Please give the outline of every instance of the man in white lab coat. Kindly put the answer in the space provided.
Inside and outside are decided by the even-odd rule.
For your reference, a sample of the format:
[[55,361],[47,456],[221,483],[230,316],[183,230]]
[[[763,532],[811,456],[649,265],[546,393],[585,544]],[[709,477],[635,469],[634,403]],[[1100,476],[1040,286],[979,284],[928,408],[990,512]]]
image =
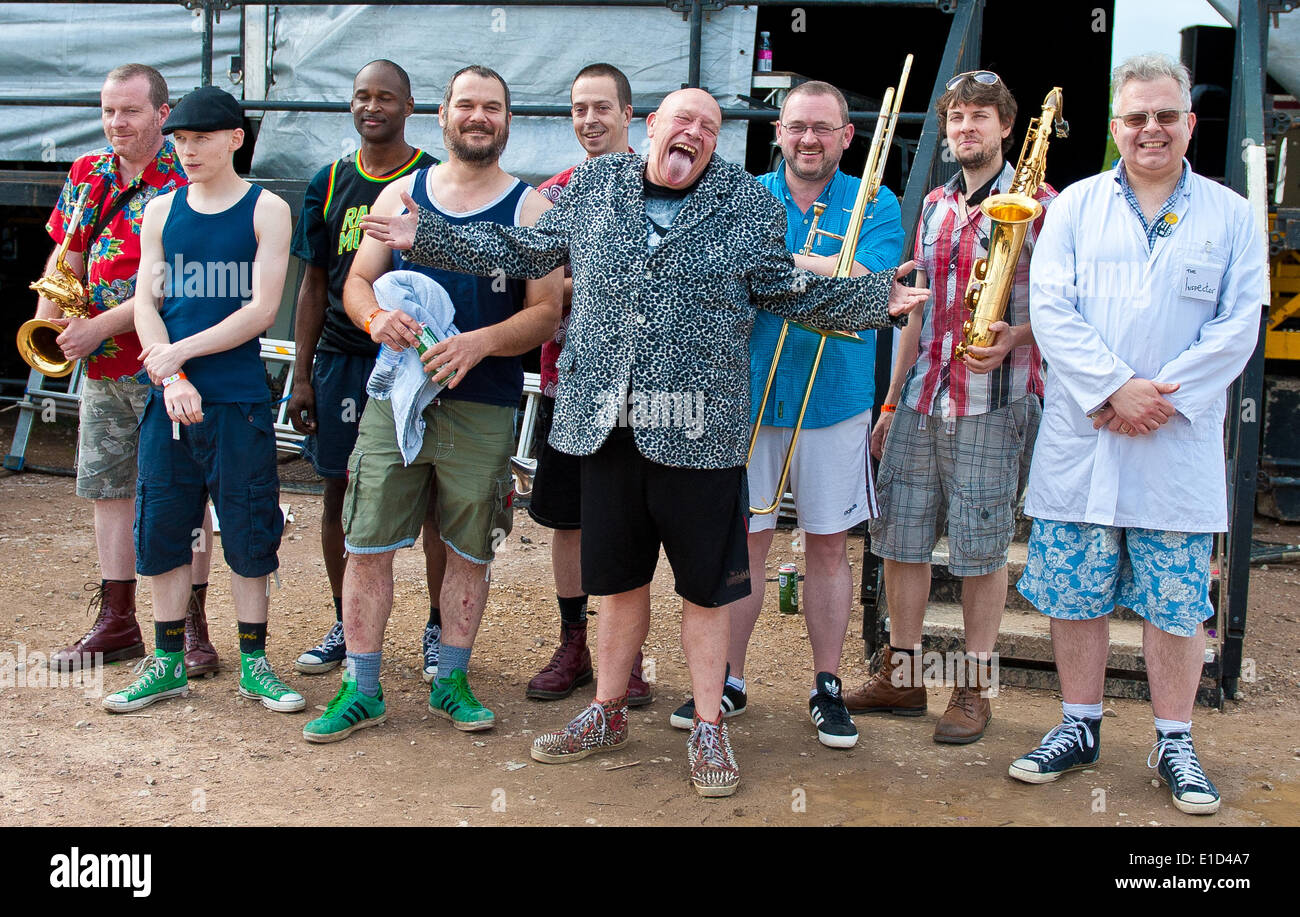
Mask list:
[[1051,619],[1054,653],[1062,687],[1064,717],[1036,749],[1011,764],[1010,776],[1028,783],[1046,783],[1098,761],[1109,614],[1118,603],[1144,617],[1143,644],[1157,735],[1148,763],[1170,787],[1175,806],[1186,813],[1211,814],[1219,808],[1219,794],[1196,757],[1190,734],[1192,709],[1203,663],[1213,535],[1228,528],[1223,433],[1227,387],[1246,365],[1256,343],[1262,305],[1268,298],[1266,242],[1246,199],[1192,172],[1184,157],[1197,118],[1190,111],[1189,76],[1181,63],[1154,53],[1129,59],[1114,70],[1111,130],[1123,160],[1116,168],[1065,189],[1048,213],[1031,268],[1031,320],[1048,368],[1044,414],[1030,476],[1025,514],[1034,517],[1028,564],[1018,589]]

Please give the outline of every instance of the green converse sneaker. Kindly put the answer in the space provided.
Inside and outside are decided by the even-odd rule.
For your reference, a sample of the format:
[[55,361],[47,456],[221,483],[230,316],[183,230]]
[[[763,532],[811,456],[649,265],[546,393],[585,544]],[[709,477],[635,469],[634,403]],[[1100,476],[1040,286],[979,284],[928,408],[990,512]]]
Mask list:
[[468,683],[466,673],[460,669],[454,669],[449,677],[437,679],[433,684],[429,700],[430,711],[451,721],[455,728],[464,731],[479,731],[494,728],[495,717],[492,711],[478,702]]
[[241,675],[238,687],[239,693],[245,697],[258,700],[267,708],[279,712],[295,712],[303,710],[306,705],[305,698],[288,687],[273,671],[263,650],[253,653],[241,653]]
[[386,709],[381,686],[376,697],[372,698],[360,692],[357,688],[356,682],[345,670],[340,690],[320,717],[308,723],[303,730],[303,736],[307,741],[317,743],[329,743],[342,740],[356,730],[382,724],[386,719]]
[[111,713],[125,713],[140,709],[162,699],[188,694],[187,677],[183,652],[168,653],[159,651],[154,656],[141,659],[132,670],[140,677],[126,689],[106,696],[102,701],[102,706]]

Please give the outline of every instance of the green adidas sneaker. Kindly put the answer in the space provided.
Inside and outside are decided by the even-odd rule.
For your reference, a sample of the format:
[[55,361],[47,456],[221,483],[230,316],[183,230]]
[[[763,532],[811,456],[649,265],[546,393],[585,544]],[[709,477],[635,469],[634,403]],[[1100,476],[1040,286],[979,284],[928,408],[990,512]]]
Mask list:
[[479,702],[471,690],[464,670],[454,669],[447,678],[439,678],[433,684],[429,700],[430,711],[451,721],[455,728],[464,731],[479,731],[493,728],[495,724],[495,714]]
[[372,698],[360,692],[357,688],[356,682],[345,670],[340,690],[320,717],[308,723],[303,730],[303,738],[310,742],[325,743],[340,741],[358,729],[379,725],[386,720],[386,709],[381,686],[376,697]]
[[169,653],[157,651],[154,656],[141,659],[132,670],[140,677],[126,689],[106,696],[102,701],[102,706],[111,713],[124,713],[134,711],[166,698],[188,694],[187,677],[183,652]]
[[305,697],[290,689],[274,672],[263,650],[251,654],[241,653],[241,674],[238,690],[242,696],[260,701],[266,708],[279,712],[295,712],[303,710],[306,705]]

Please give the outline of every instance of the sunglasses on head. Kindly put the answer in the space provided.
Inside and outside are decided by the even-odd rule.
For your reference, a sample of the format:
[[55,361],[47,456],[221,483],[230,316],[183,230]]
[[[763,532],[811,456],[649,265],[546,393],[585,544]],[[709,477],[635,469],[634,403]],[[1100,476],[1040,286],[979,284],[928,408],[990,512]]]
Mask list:
[[964,79],[969,78],[974,80],[979,83],[986,85],[994,85],[1000,81],[1000,77],[995,72],[984,70],[977,70],[961,73],[951,78],[946,85],[946,90],[952,90],[961,83]]
[[1153,113],[1143,112],[1132,112],[1117,116],[1124,125],[1133,129],[1140,129],[1145,127],[1149,119],[1153,117],[1159,126],[1168,126],[1178,122],[1185,111],[1178,109],[1163,109]]

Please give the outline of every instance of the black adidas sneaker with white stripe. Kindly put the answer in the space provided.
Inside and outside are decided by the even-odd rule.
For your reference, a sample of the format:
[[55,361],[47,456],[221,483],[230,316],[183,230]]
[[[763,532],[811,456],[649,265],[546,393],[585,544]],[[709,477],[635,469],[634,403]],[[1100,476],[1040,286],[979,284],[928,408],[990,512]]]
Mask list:
[[831,673],[821,672],[816,675],[816,692],[809,701],[810,717],[817,729],[819,742],[827,747],[848,749],[856,746],[860,735],[848,712],[842,696],[842,685],[839,679]]
[[[724,678],[724,688],[720,706],[723,717],[730,718],[744,713],[747,707],[747,693],[728,684],[725,679],[729,674],[729,663]],[[670,715],[670,723],[673,727],[685,730],[693,729],[695,722],[695,699],[691,697]]]

